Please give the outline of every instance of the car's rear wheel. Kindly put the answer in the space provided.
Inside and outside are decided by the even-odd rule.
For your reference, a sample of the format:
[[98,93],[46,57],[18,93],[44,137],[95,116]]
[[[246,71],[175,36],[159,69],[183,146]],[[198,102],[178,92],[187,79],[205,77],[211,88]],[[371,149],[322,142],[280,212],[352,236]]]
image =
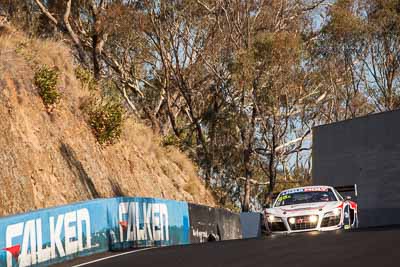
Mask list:
[[358,212],[355,212],[353,225],[351,226],[354,228],[358,228],[359,224],[358,216]]

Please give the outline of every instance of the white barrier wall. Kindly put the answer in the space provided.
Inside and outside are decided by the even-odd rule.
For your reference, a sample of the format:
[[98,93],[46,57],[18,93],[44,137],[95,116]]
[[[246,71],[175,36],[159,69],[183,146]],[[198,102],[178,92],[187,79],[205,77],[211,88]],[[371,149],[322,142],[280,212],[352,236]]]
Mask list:
[[80,256],[128,247],[162,246],[182,244],[189,244],[189,221],[188,204],[183,202],[150,198],[114,198],[110,199],[102,199],[78,203],[70,205],[42,210],[8,217],[0,218],[0,266],[46,266]]

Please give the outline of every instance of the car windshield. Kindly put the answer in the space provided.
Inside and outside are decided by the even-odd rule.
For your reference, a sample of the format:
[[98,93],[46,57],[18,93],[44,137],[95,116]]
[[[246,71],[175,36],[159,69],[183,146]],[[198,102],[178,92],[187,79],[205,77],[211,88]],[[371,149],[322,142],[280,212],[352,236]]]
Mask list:
[[275,207],[283,206],[300,204],[309,203],[320,202],[337,201],[336,197],[331,189],[327,188],[302,188],[298,189],[295,189],[282,192],[278,197],[275,203]]

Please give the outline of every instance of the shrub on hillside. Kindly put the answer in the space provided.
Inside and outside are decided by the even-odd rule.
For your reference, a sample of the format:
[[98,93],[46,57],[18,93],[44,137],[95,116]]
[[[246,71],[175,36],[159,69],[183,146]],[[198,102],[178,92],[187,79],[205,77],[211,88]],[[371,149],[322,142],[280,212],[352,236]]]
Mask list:
[[89,123],[97,140],[100,144],[105,145],[112,144],[118,141],[122,132],[124,120],[124,108],[122,104],[118,101],[113,99],[109,99],[95,104],[92,104],[89,110]]
[[58,92],[57,85],[59,76],[59,72],[54,68],[46,66],[42,66],[35,72],[34,79],[34,85],[38,88],[39,94],[43,101],[46,107],[49,108],[53,107],[59,101],[60,97],[60,93]]
[[97,88],[97,83],[94,77],[90,71],[80,66],[75,69],[75,74],[77,78],[81,83],[83,87],[88,89],[90,91],[96,90]]

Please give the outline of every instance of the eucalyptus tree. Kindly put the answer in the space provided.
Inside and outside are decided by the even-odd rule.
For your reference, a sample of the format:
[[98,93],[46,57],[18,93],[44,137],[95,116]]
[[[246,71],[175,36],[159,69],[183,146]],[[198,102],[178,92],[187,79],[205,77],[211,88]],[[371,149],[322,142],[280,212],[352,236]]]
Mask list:
[[376,111],[382,111],[395,109],[399,107],[399,54],[400,50],[399,41],[399,10],[398,1],[392,1],[370,0],[366,1],[352,0],[339,0],[327,9],[327,18],[322,29],[320,42],[321,61],[325,65],[324,69],[330,73],[332,89],[336,98],[335,104],[327,108],[326,117],[328,121],[345,119]]

